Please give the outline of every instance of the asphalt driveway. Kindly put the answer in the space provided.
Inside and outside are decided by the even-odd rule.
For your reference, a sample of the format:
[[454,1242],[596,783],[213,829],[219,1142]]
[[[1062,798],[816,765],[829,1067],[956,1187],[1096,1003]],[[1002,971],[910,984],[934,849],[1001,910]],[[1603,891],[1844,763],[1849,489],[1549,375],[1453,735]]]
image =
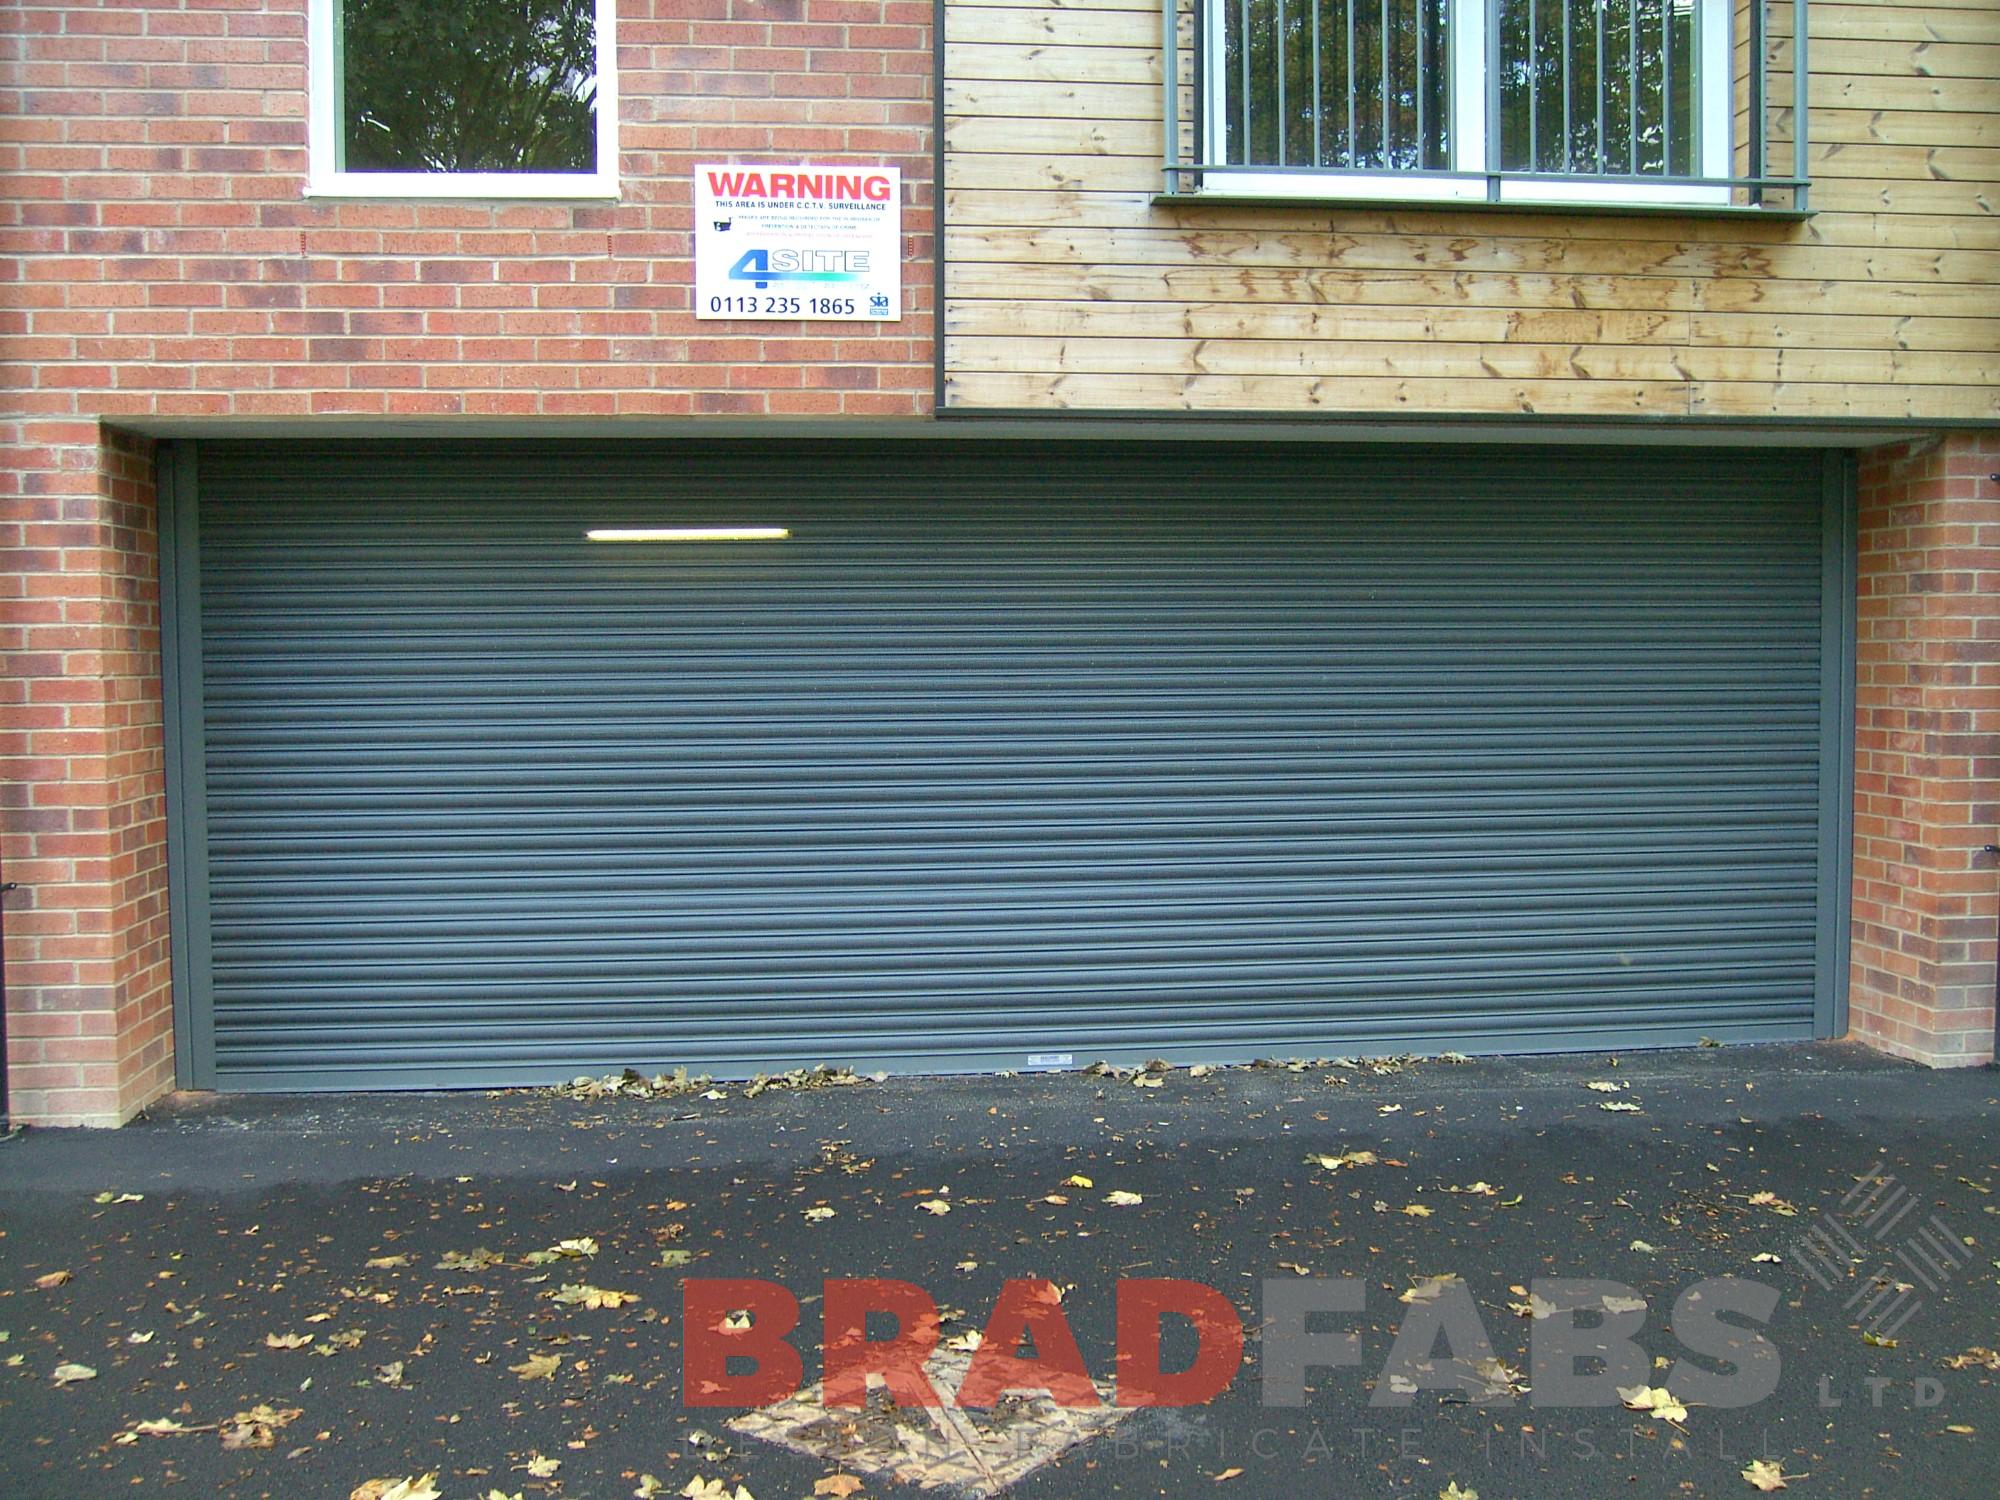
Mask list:
[[[748,1094],[741,1083],[651,1098],[492,1094],[181,1099],[120,1133],[32,1132],[0,1153],[0,1493],[22,1500],[169,1492],[196,1496],[347,1497],[367,1481],[435,1478],[404,1493],[606,1500],[635,1494],[1115,1496],[1274,1495],[1749,1496],[1753,1461],[1807,1497],[1990,1497],[2000,1486],[2000,1081],[1995,1072],[1931,1073],[1829,1045],[1578,1058],[1059,1076],[906,1080]],[[978,1410],[832,1413],[815,1399],[825,1280],[888,1277],[920,1287],[941,1309],[941,1387],[961,1379],[1007,1281],[1041,1281],[1096,1390],[1111,1397],[1119,1280],[1173,1277],[1219,1290],[1249,1330],[1241,1369],[1211,1401],[1135,1408],[1015,1395]],[[762,1414],[685,1403],[686,1279],[758,1278],[797,1297],[805,1398]],[[1554,1402],[1534,1340],[1602,1316],[1603,1305],[1645,1352],[1664,1410]],[[1767,1314],[1736,1314],[1728,1349],[1699,1348],[1684,1298],[1719,1277],[1771,1291]],[[1271,1379],[1306,1331],[1357,1334],[1354,1362],[1306,1368],[1302,1406],[1270,1405]],[[1345,1311],[1283,1328],[1265,1280],[1360,1283]],[[1760,1336],[1773,1388],[1746,1403],[1714,1395]],[[1552,1277],[1617,1284],[1580,1313]],[[1169,1318],[1165,1367],[1192,1357],[1193,1333]]]

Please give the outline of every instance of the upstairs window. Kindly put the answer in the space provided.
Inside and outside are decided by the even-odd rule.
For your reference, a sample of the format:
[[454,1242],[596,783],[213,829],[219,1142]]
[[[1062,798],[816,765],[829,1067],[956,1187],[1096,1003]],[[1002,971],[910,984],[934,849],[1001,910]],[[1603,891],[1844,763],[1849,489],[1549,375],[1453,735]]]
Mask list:
[[[1169,188],[1243,196],[1680,206],[1747,204],[1803,183],[1765,173],[1769,147],[1790,145],[1790,113],[1781,113],[1777,141],[1766,116],[1766,0],[1569,0],[1179,0],[1184,21],[1170,51],[1193,39],[1189,62],[1175,58]],[[1802,25],[1803,3],[1783,7]],[[1735,35],[1739,12],[1752,35]]]
[[311,188],[318,193],[437,197],[612,196],[616,191],[614,0],[313,0],[311,15]]

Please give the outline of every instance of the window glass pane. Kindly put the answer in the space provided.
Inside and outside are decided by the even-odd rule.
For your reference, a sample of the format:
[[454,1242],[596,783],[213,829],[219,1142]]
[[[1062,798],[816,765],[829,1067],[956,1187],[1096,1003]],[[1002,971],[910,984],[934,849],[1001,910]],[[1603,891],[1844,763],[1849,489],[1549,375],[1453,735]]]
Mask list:
[[1501,74],[1502,94],[1501,170],[1580,174],[1695,175],[1695,0],[1502,0]]
[[596,71],[595,0],[339,0],[344,166],[349,171],[433,173],[476,172],[594,172],[596,168]]
[[1213,96],[1223,113],[1219,135],[1228,161],[1235,164],[1370,170],[1446,169],[1449,165],[1447,0],[1219,0],[1225,75]]

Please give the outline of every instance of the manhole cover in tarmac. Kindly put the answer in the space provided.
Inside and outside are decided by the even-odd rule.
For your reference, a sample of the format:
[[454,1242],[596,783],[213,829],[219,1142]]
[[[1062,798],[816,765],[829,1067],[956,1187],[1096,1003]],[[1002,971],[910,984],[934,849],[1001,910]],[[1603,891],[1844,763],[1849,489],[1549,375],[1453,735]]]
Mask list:
[[[732,1431],[761,1439],[848,1469],[929,1489],[945,1489],[976,1497],[995,1496],[1070,1448],[1108,1431],[1133,1412],[1113,1405],[1114,1391],[1108,1383],[1094,1382],[1102,1405],[1092,1408],[1062,1408],[1045,1394],[1003,1396],[989,1409],[970,1409],[951,1404],[933,1408],[895,1407],[884,1390],[872,1380],[866,1407],[832,1410],[823,1405],[819,1383],[791,1399],[729,1421]],[[947,1403],[953,1403],[969,1366],[970,1354],[944,1349],[927,1361],[926,1372]]]

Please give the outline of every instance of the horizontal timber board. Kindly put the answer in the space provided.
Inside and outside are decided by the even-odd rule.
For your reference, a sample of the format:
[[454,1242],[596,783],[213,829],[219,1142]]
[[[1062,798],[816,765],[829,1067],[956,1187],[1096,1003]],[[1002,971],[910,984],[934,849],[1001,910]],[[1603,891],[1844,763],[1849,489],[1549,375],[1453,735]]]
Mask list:
[[1729,278],[2000,284],[2000,251],[1870,249],[1808,245],[1532,238],[1462,239],[1443,244],[1428,235],[1357,232],[1262,232],[1244,229],[1182,229],[1136,226],[1120,228],[951,228],[946,233],[948,259],[954,264],[978,261],[1094,267],[1112,264],[1216,265],[1230,267],[1322,267],[1330,265],[1377,269],[1419,269],[1442,260],[1465,269],[1552,270]]
[[1852,419],[1902,417],[1938,420],[1991,420],[1995,417],[1993,391],[1985,386],[1915,388],[1891,385],[1760,382],[1718,383],[1700,388],[1694,383],[1433,378],[1383,380],[1285,376],[1188,375],[1169,373],[1083,374],[957,373],[947,379],[951,404],[980,409],[1262,411],[1363,415],[1393,411],[1591,416],[1763,416],[1775,411],[1789,415]]
[[1995,300],[1991,286],[1755,280],[1702,281],[1686,276],[1625,276],[1442,270],[1390,273],[1372,270],[1123,266],[992,265],[954,264],[952,309],[969,300],[1199,302],[1366,304],[1422,308],[1435,300],[1514,307],[1666,309],[1691,308],[1725,312],[1824,312],[1836,296],[1843,311],[1863,314],[1991,317]]
[[[1346,207],[1332,213],[1324,205],[1154,203],[1147,192],[961,188],[950,193],[947,218],[961,232],[1029,226],[1185,230],[1423,233],[1434,230],[1445,215],[1433,210]],[[1638,218],[1482,213],[1486,235],[1580,240],[1781,244],[1791,243],[1931,249],[2000,249],[2000,215],[1898,215],[1865,209],[1821,211],[1806,225],[1783,221],[1743,222],[1708,219],[1687,220],[1666,216]]]
[[1917,384],[1977,383],[2000,387],[2000,352],[1731,347],[1660,344],[1624,346],[1613,343],[1446,342],[1447,328],[1429,341],[1245,338],[966,336],[955,341],[953,368],[965,372],[1123,373],[1165,368],[1224,375],[1300,374],[1389,379],[1439,377],[1664,381],[1734,381],[1891,384],[1906,381]]
[[2000,318],[1894,316],[1827,313],[1784,316],[1674,311],[1594,311],[1496,306],[1444,306],[1424,310],[1291,304],[1253,308],[1231,303],[1187,304],[1030,301],[1012,304],[967,301],[954,307],[946,321],[949,334],[970,337],[1183,337],[1209,339],[1269,338],[1407,341],[1415,337],[1453,342],[1663,344],[1758,349],[1796,347],[1877,352],[1896,349],[1989,352],[2000,348]]

